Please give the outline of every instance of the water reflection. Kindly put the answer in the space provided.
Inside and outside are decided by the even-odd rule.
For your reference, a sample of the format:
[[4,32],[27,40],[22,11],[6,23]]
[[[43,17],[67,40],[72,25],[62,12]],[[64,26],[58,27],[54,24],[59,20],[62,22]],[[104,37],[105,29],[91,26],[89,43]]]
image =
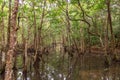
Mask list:
[[[50,61],[54,61],[54,66],[53,63],[47,64],[49,63],[45,64],[44,72],[41,72],[41,69],[39,75],[41,78],[39,79],[35,79],[36,75],[34,71],[30,72],[30,71],[27,72],[27,76],[28,77],[24,78],[25,77],[23,73],[23,70],[22,69],[18,69],[16,72],[16,79],[14,80],[120,80],[120,65],[119,63],[111,65],[111,66],[107,68],[104,66],[104,62],[102,58],[98,56],[99,57],[95,56],[83,56],[79,57],[76,63],[75,62],[75,66],[74,63],[75,61],[74,60],[77,58],[74,58],[73,62],[73,64],[71,60],[71,65],[68,66],[68,64],[67,59],[61,60],[60,58],[57,62],[57,59],[56,61],[52,60]],[[0,80],[3,80],[2,75],[0,76]],[[71,74],[68,73],[71,72]],[[69,76],[69,78],[66,77]]]

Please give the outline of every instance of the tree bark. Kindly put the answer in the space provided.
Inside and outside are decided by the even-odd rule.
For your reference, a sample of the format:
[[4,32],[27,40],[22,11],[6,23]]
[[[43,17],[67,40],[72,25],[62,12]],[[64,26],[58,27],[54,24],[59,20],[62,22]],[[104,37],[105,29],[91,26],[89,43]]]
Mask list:
[[5,69],[5,80],[13,80],[13,66],[14,62],[15,50],[16,45],[17,41],[16,39],[17,37],[16,32],[17,34],[17,28],[16,21],[18,10],[19,0],[14,0],[14,5],[11,18],[11,23],[10,21],[11,25],[10,38],[9,48],[7,54],[6,64]]
[[7,37],[8,35],[7,40],[7,45],[9,48],[10,40],[10,33],[11,21],[10,23],[11,19],[11,2],[13,1],[9,0],[9,10],[8,23],[8,27],[7,31],[8,29],[7,33]]
[[38,32],[36,24],[36,15],[35,8],[35,4],[33,2],[33,7],[34,13],[33,11],[34,17],[34,47],[35,51],[34,56],[34,60],[33,65],[35,73],[34,75],[35,79],[40,79],[39,68],[39,63],[40,61],[39,56],[37,50],[38,52]]
[[28,42],[26,38],[24,48],[24,54],[23,58],[24,56],[23,62],[24,60],[24,69],[23,70],[24,80],[27,80],[27,65],[28,61],[27,50],[27,44]]
[[112,24],[111,12],[110,7],[111,0],[107,0],[106,3],[107,7],[107,11],[108,15],[107,19],[108,23],[107,21],[109,28],[110,26],[111,39],[111,47],[112,51],[111,52],[113,53],[115,45],[114,47],[115,40],[114,42],[114,37]]
[[[0,64],[0,70],[1,70],[0,74],[4,75],[3,76],[2,78],[4,78],[5,66],[5,56],[6,58],[5,54],[4,49],[5,51],[5,33],[4,29],[5,31],[4,20],[4,16],[2,16],[0,22],[0,26],[1,34],[0,38],[1,42],[1,46],[0,46],[2,49],[0,51],[0,58],[1,56],[0,62],[1,66]],[[4,13],[5,2],[3,2],[1,8],[1,12]]]

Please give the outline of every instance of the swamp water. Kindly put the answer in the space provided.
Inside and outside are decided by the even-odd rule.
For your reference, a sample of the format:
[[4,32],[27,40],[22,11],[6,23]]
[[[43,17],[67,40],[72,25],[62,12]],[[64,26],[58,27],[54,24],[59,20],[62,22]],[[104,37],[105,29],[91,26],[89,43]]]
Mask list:
[[[120,80],[120,63],[116,63],[111,65],[112,66],[106,67],[106,65],[104,63],[104,58],[101,56],[96,56],[98,55],[92,56],[94,55],[90,56],[92,55],[86,56],[88,55],[84,56],[80,56],[79,58],[71,58],[69,59],[65,56],[60,56],[57,55],[49,57],[46,59],[46,63],[44,63],[44,65],[41,64],[43,63],[40,63],[41,66],[39,74],[40,78],[38,78],[36,79],[36,75],[34,71],[34,67],[32,70],[33,71],[29,71],[27,72],[27,76],[25,79],[22,71],[22,69],[20,69],[16,70],[16,78],[15,80]],[[2,75],[0,75],[0,80],[4,80],[2,78]],[[44,67],[43,69],[42,66]]]

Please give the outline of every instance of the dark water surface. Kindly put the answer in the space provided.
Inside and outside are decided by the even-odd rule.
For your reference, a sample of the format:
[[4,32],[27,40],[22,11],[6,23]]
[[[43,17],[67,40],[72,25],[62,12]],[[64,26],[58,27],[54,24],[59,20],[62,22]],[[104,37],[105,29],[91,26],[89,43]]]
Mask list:
[[[15,74],[16,74],[16,80],[115,80],[120,80],[120,63],[114,63],[110,65],[112,66],[106,67],[106,65],[104,63],[104,57],[100,56],[95,56],[97,55],[93,56],[81,56],[78,58],[74,57],[74,58],[67,59],[69,58],[64,57],[60,56],[62,57],[57,56],[55,57],[49,58],[47,62],[44,64],[44,70],[42,70],[43,68],[41,68],[39,75],[41,77],[36,79],[36,75],[33,68],[32,71],[28,71],[27,74],[27,78],[25,79],[24,78],[23,74],[22,69],[18,69]],[[0,76],[0,80],[2,80],[2,76]]]

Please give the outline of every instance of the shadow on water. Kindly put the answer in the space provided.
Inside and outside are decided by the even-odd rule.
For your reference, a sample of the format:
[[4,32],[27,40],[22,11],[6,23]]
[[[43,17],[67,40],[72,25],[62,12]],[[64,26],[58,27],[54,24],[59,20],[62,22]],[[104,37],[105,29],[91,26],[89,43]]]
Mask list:
[[[78,59],[75,57],[70,60],[72,61],[68,61],[67,56],[58,56],[58,54],[55,56],[50,56],[49,60],[45,62],[47,63],[45,64],[44,65],[44,72],[39,72],[38,74],[40,75],[40,79],[36,79],[36,75],[33,69],[32,72],[28,71],[27,72],[26,74],[23,74],[23,70],[21,69],[15,70],[14,72],[15,78],[14,76],[15,80],[120,80],[120,65],[119,63],[111,65],[111,66],[106,68],[104,64],[104,60],[103,57],[99,56],[80,56]],[[0,75],[0,80],[3,80],[2,75]],[[40,71],[42,71],[41,69]]]

